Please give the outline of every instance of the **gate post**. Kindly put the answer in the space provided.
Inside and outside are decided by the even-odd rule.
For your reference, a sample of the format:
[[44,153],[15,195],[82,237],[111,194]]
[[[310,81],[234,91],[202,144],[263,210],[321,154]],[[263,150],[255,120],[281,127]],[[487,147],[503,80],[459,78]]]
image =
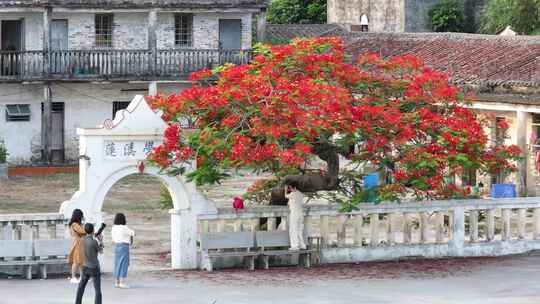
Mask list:
[[176,210],[172,208],[169,212],[171,215],[171,265],[173,269],[198,269],[197,248],[196,242],[197,240],[197,222],[195,213],[190,209]]

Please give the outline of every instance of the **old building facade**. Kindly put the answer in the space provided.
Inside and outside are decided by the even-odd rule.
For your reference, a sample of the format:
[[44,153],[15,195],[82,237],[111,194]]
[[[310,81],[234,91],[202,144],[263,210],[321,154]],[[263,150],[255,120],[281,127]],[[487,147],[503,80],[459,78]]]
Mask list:
[[189,85],[187,78],[189,72],[229,62],[239,63],[249,60],[252,37],[252,21],[255,15],[264,14],[265,2],[260,0],[237,0],[195,1],[185,0],[144,2],[136,0],[122,1],[1,1],[0,2],[0,114],[0,139],[4,141],[9,153],[8,161],[13,165],[41,162],[74,163],[79,158],[76,127],[95,127],[107,119],[112,119],[116,111],[123,109],[135,94],[152,94],[159,91],[177,92]]
[[[327,23],[340,24],[350,26],[360,26],[362,22],[368,21],[368,30],[376,32],[430,32],[430,21],[428,17],[429,11],[442,0],[327,0]],[[486,2],[485,0],[461,0],[466,18],[473,24],[478,22],[481,11]]]

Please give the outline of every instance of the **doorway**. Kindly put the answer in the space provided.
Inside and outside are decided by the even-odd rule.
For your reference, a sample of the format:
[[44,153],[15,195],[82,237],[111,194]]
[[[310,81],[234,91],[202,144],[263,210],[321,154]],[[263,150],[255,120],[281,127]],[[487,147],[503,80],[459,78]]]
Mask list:
[[65,19],[54,19],[51,23],[51,44],[50,46],[52,51],[51,62],[51,73],[62,73],[66,71],[69,66],[69,59],[61,54],[60,51],[64,51],[68,49],[68,21]]
[[219,19],[219,46],[221,50],[240,50],[241,46],[242,38],[241,40],[242,32],[242,28],[241,19]]
[[1,48],[2,52],[0,52],[0,74],[3,76],[9,76],[18,75],[20,70],[19,63],[19,56],[15,53],[23,49],[23,20],[2,20],[1,25]]
[[[56,163],[62,163],[65,161],[64,144],[64,102],[53,102],[51,108],[51,162]],[[45,121],[46,120],[42,119],[42,131],[45,127]],[[43,116],[44,106],[42,102],[42,114]],[[46,139],[42,136],[42,142]],[[46,132],[42,132],[43,135]]]

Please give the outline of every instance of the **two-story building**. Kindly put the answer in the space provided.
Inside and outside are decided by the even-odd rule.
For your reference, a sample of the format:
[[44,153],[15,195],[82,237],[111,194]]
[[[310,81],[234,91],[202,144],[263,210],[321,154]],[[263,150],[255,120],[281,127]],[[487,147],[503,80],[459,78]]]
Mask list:
[[139,0],[87,0],[83,1],[67,0],[0,0],[0,114],[0,140],[4,141],[9,153],[8,161],[13,165],[34,162],[74,162],[79,158],[76,127],[93,127],[114,116],[115,112],[125,107],[135,94],[152,94],[158,91],[177,92],[190,84],[186,80],[189,72],[229,62],[240,63],[249,60],[252,41],[252,24],[257,15],[264,16],[265,0],[214,0],[210,1],[170,0],[143,1]]

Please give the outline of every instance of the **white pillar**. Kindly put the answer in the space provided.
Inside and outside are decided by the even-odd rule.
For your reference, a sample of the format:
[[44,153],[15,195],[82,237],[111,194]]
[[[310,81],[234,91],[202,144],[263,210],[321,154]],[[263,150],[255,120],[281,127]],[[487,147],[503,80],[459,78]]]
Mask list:
[[519,146],[523,153],[523,159],[519,161],[518,166],[518,171],[516,185],[518,185],[519,193],[522,196],[527,196],[527,165],[528,161],[527,144],[527,124],[530,113],[523,111],[517,111],[516,134],[516,142],[518,146]]
[[454,208],[452,216],[452,226],[451,228],[452,232],[452,236],[451,240],[449,244],[449,254],[452,256],[463,256],[463,250],[465,239],[465,211],[463,207],[459,206]]
[[158,92],[157,83],[156,81],[153,81],[149,83],[148,90],[148,94],[149,96],[153,96],[157,95]]
[[197,254],[197,247],[196,243],[197,239],[197,226],[196,215],[189,209],[182,210],[170,210],[171,218],[171,265],[173,269],[195,269],[198,267]]

